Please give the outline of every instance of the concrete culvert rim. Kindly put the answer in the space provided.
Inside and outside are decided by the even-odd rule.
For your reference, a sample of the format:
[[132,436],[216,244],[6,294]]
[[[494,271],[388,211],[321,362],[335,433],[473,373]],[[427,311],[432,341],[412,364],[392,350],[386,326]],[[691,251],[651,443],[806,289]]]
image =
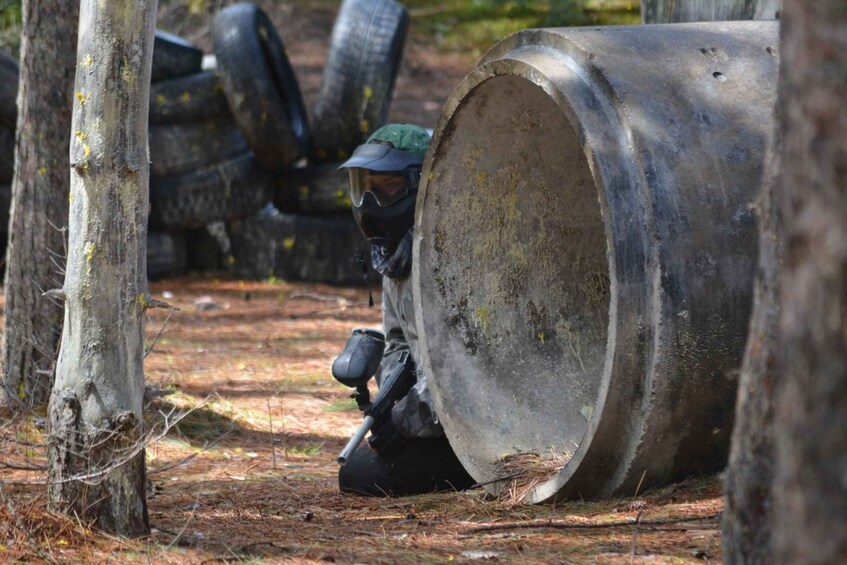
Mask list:
[[[613,288],[602,204],[582,138],[567,118],[574,113],[560,96],[550,96],[554,88],[530,66],[498,76],[494,64],[488,68],[494,74],[468,79],[473,85],[439,133],[421,191],[418,207],[434,213],[419,214],[417,234],[434,234],[434,242],[418,246],[418,280],[426,278],[424,296],[417,292],[426,332],[424,350],[440,352],[424,363],[438,377],[437,402],[449,397],[447,434],[468,471],[494,495],[511,489],[510,496],[533,499],[533,491],[550,481],[554,493],[583,456],[594,432],[593,417],[601,412],[608,384],[607,353],[613,328],[609,325]],[[425,303],[434,300],[439,306],[430,308]]]
[[572,28],[522,31],[496,44],[447,101],[425,164],[417,209],[413,271],[421,363],[428,376],[445,433],[468,471],[492,493],[529,502],[621,495],[725,467],[737,385],[732,370],[742,362],[758,248],[750,204],[760,183],[764,153],[771,124],[778,60],[763,48],[774,44],[779,28],[771,22],[724,22],[602,29]]

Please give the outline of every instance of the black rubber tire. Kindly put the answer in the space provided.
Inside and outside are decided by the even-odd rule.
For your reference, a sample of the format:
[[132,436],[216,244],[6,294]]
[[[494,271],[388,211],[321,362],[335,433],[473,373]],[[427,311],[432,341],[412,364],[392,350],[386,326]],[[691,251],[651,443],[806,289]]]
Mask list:
[[282,212],[324,213],[343,212],[349,212],[351,208],[347,171],[337,169],[339,164],[334,162],[286,170],[280,173],[274,195],[274,204]]
[[155,35],[151,74],[151,82],[157,82],[162,80],[171,79],[200,72],[203,58],[203,52],[184,39],[160,30],[156,30]]
[[229,106],[259,163],[270,171],[280,170],[308,153],[311,137],[307,116],[298,84],[281,40],[272,24],[264,12],[253,4],[241,3],[229,7],[220,12],[213,22],[212,31],[214,50]]
[[153,280],[184,275],[187,270],[187,253],[184,235],[155,231],[150,231],[147,235],[147,280]]
[[217,239],[211,234],[206,226],[189,230],[184,232],[187,250],[187,265],[189,272],[205,273],[223,270],[225,266],[225,256]]
[[150,178],[159,178],[176,175],[198,170],[220,162],[229,160],[248,152],[248,146],[238,127],[229,115],[224,115],[217,118],[191,122],[177,123],[170,125],[153,125],[149,126],[150,164]]
[[378,278],[368,266],[363,269],[363,265],[369,265],[369,249],[350,213],[324,216],[297,215],[280,212],[272,206],[267,206],[257,215],[241,221],[228,223],[228,232],[232,246],[233,265],[237,274],[242,277],[261,280],[270,277],[291,281],[304,281],[343,285],[361,286],[374,283]]
[[200,171],[159,179],[151,180],[150,189],[151,212],[150,225],[155,228],[167,230],[196,228],[216,221],[243,218],[255,213],[270,200],[272,193],[272,178],[258,166],[251,154],[247,154]]
[[167,80],[151,85],[149,113],[149,120],[150,124],[163,123],[168,124],[176,122],[193,121],[204,119],[229,113],[226,97],[223,92],[223,85],[217,73],[212,71],[205,71],[174,79]]
[[[5,183],[0,185],[0,236],[5,238],[8,233],[10,214],[11,196],[11,185]],[[0,258],[5,251],[5,247],[0,253]]]
[[0,123],[0,183],[7,183],[12,180],[14,169],[15,136],[14,129]]
[[4,50],[0,48],[0,125],[4,125],[14,130],[16,126],[17,110],[17,99],[19,75],[19,69],[18,62]]
[[386,121],[396,79],[401,64],[403,48],[409,25],[408,11],[395,0],[345,0],[342,4],[333,29],[331,44],[312,120],[313,138],[313,160],[334,161],[346,159],[355,147],[364,142],[368,136]]

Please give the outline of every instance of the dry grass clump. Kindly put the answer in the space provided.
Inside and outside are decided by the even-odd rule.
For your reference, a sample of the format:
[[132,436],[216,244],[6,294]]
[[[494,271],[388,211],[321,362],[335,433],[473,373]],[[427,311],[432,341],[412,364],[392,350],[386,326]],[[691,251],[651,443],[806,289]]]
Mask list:
[[506,455],[495,463],[496,470],[501,476],[508,477],[509,487],[501,489],[500,496],[502,501],[513,504],[520,504],[530,492],[540,485],[546,482],[563,469],[573,455],[569,450],[559,451],[552,449],[542,452],[537,451],[521,452]]
[[15,505],[5,491],[0,490],[0,562],[20,561],[29,562],[34,560],[55,561],[53,554],[55,550],[67,547],[79,549],[93,542],[90,529],[78,521],[68,516],[50,511],[46,508],[46,502],[40,497]]

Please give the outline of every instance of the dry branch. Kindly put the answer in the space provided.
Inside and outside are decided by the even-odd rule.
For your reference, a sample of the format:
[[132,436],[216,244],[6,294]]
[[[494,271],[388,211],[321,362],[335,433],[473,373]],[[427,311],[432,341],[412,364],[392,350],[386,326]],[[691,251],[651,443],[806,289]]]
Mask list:
[[[636,526],[636,519],[630,521],[624,521],[600,523],[566,522],[549,520],[505,523],[499,524],[489,524],[468,529],[463,534],[471,534],[503,530],[530,529],[599,529],[629,527]],[[719,520],[723,512],[719,512],[711,515],[674,519],[639,521],[638,526],[661,526],[692,522],[705,522],[713,520]]]

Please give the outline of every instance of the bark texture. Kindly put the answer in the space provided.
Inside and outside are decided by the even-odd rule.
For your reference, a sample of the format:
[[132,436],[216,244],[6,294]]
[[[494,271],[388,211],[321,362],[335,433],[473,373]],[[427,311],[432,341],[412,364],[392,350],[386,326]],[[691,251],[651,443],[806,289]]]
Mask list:
[[710,21],[765,19],[772,19],[777,17],[782,0],[641,0],[641,5],[642,22],[647,23],[666,23]]
[[722,554],[726,564],[773,563],[772,524],[773,432],[773,403],[775,382],[777,378],[778,349],[776,329],[779,319],[781,244],[781,224],[774,192],[780,167],[779,154],[779,137],[771,147],[761,194],[757,203],[759,234],[759,263],[754,293],[754,306],[740,379],[729,461],[725,482],[725,511],[722,523]]
[[144,386],[143,363],[143,315],[148,302],[145,248],[149,172],[147,150],[147,115],[156,0],[82,0],[71,144],[71,174],[68,260],[64,289],[65,296],[64,327],[49,415],[49,492],[52,501],[66,510],[96,521],[98,526],[125,535],[140,535],[149,531],[146,504],[142,409]]
[[785,359],[776,394],[774,434],[776,458],[774,484],[775,563],[843,563],[847,555],[847,105],[847,4],[842,0],[786,0],[782,20],[782,61],[778,104],[781,112],[782,164],[778,202],[784,223],[784,256],[778,345]]
[[23,33],[21,50],[17,139],[17,164],[13,184],[5,281],[4,384],[0,402],[5,408],[46,406],[52,384],[56,355],[61,334],[62,304],[42,295],[44,291],[61,287],[66,253],[63,228],[67,226],[69,180],[68,176],[72,97],[79,3],[59,0],[24,0],[23,5]]

